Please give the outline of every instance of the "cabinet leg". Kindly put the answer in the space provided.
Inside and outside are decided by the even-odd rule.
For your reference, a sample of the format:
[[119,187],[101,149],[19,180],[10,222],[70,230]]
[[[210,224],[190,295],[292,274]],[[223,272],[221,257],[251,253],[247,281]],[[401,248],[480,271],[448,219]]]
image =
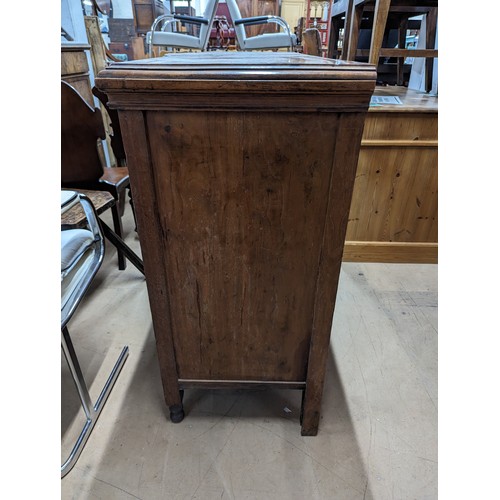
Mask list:
[[180,403],[172,405],[169,406],[170,414],[170,419],[173,423],[177,423],[181,422],[184,418],[185,414],[184,415],[183,405],[182,403],[184,394],[184,390],[180,389],[179,392],[180,399]]
[[305,390],[305,388],[302,392],[301,406],[299,420],[301,426],[302,426],[303,420],[304,408]]
[[307,387],[303,392],[300,420],[301,428],[301,436],[317,436],[320,417],[320,399],[314,397],[315,395],[311,389],[308,392]]

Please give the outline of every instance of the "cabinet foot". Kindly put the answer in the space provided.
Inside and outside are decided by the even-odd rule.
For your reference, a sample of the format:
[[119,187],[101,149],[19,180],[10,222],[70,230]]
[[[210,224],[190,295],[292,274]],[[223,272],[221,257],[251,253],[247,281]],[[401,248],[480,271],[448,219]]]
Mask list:
[[177,404],[169,407],[170,413],[170,419],[172,423],[177,423],[181,422],[184,418],[185,414],[184,415],[183,405],[181,404]]

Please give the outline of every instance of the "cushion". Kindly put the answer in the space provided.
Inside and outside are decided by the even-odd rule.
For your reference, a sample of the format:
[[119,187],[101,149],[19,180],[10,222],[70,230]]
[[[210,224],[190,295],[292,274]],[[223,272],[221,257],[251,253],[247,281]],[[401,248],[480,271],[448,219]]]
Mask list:
[[251,37],[246,38],[244,42],[244,49],[247,50],[252,49],[269,48],[273,48],[290,47],[290,40],[292,37],[292,45],[296,44],[296,36],[292,34],[291,38],[285,31],[280,33],[270,33],[258,35]]
[[[154,36],[154,45],[162,45],[172,47],[184,47],[197,49],[201,48],[201,42],[199,37],[192,36],[184,33],[178,33],[155,31]],[[150,36],[151,32],[147,35]]]
[[72,267],[75,265],[85,252],[86,250],[94,244],[94,236],[91,231],[84,229],[71,229],[69,230],[61,231],[61,267],[62,279]]
[[61,213],[63,213],[68,210],[77,203],[79,203],[79,197],[77,192],[69,190],[61,190]]

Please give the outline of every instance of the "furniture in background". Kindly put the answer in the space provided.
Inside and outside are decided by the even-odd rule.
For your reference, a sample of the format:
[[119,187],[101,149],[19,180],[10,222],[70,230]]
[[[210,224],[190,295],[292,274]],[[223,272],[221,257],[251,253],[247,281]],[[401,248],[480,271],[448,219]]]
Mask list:
[[[92,86],[90,78],[90,71],[87,57],[87,53],[90,53],[92,64],[94,61],[91,45],[74,42],[65,42],[61,44],[61,80],[65,81],[76,89],[89,106],[94,106],[94,100],[92,92]],[[106,163],[106,156],[101,141],[97,144],[100,160],[104,166]],[[94,69],[94,75],[98,73]]]
[[[152,24],[151,29],[147,34],[146,39],[149,57],[153,57],[153,47],[158,46],[177,49],[177,48],[190,49],[205,51],[207,47],[211,29],[217,6],[217,0],[208,0],[202,17],[189,16],[180,14],[169,14],[157,17]],[[182,22],[199,26],[199,30],[196,36],[181,32],[164,31],[166,27],[173,23],[177,23]]]
[[[84,16],[85,27],[87,36],[90,46],[90,53],[94,76],[96,75],[109,64],[111,56],[103,40],[99,25],[99,20],[97,16]],[[101,110],[103,122],[106,134],[107,154],[108,161],[105,160],[104,151],[100,151],[101,162],[110,166],[116,166],[116,160],[110,142],[111,127],[110,126],[110,118],[102,105]],[[88,103],[93,107],[94,101]]]
[[347,229],[343,261],[422,263],[438,263],[438,97],[401,87],[376,87],[374,96],[382,98],[398,97],[403,104],[384,104],[370,107],[365,123]]
[[[266,16],[270,15],[273,16],[280,16],[280,0],[237,0],[237,5],[241,13],[241,17],[245,18]],[[280,28],[275,24],[267,23],[265,24],[250,25],[246,27],[246,36],[251,37],[266,33],[274,33]]]
[[317,29],[320,39],[321,55],[326,55],[328,51],[328,45],[330,37],[331,19],[331,10],[332,0],[307,0],[306,7],[305,29]]
[[219,1],[217,7],[212,27],[209,38],[209,50],[236,48],[236,43],[234,26],[227,4]]
[[[117,162],[120,167],[127,167],[127,161],[123,141],[118,113],[116,109],[111,109],[108,104],[108,96],[95,87],[93,87],[92,91],[106,111],[110,119],[110,126],[112,130],[110,137],[110,144]],[[134,218],[134,224],[136,220],[132,192],[132,188],[130,185],[129,190],[129,200],[132,210]],[[135,231],[137,231],[137,227],[135,227]]]
[[[142,259],[127,245],[123,239],[119,236],[106,224],[101,215],[112,208],[117,202],[114,198],[108,191],[96,191],[83,189],[79,189],[77,193],[87,197],[93,205],[99,221],[103,235],[117,250],[121,251],[128,260],[144,275],[144,269]],[[61,227],[63,230],[70,229],[79,229],[84,228],[87,224],[86,214],[78,203],[63,213],[61,220]]]
[[157,18],[165,14],[163,3],[161,0],[132,0],[133,21],[134,20],[135,31],[138,36],[145,37],[150,30],[152,25]]
[[[189,1],[189,5],[175,5],[173,13],[188,16],[193,17],[197,16],[195,8],[191,6]],[[199,25],[191,24],[193,23],[189,23],[179,22],[181,31],[194,36],[197,36],[199,29]]]
[[61,212],[63,217],[65,212],[74,208],[77,203],[83,213],[86,224],[84,228],[80,228],[61,230],[61,346],[78,393],[86,418],[85,424],[74,445],[68,457],[61,467],[61,477],[65,476],[75,465],[91,433],[124,364],[128,355],[128,346],[124,347],[95,403],[92,400],[67,326],[88,289],[101,265],[104,255],[104,242],[95,210],[90,200],[85,195],[71,191],[61,191]]
[[193,388],[232,388],[277,387],[304,391],[301,420],[302,435],[317,435],[323,386],[346,227],[364,120],[377,75],[374,67],[285,52],[240,53],[215,51],[179,54],[132,65],[111,65],[96,79],[96,87],[108,95],[110,107],[118,110],[134,191],[136,212],[165,400],[174,423],[184,418],[181,390]]
[[[297,44],[297,38],[295,34],[291,32],[290,28],[284,19],[276,15],[260,15],[247,18],[242,16],[236,0],[226,0],[235,31],[236,39],[239,50],[245,51],[254,50],[260,50],[286,48],[291,52]],[[280,27],[283,31],[271,33],[263,33],[253,36],[248,36],[245,28],[248,26],[267,25],[268,24],[275,25]]]
[[303,53],[316,56],[322,56],[323,54],[321,40],[321,36],[319,30],[315,28],[308,28],[302,32],[302,37]]
[[88,60],[85,52],[90,50],[90,44],[72,42],[61,43],[61,79],[65,81],[77,90],[82,97],[89,105],[93,105],[92,85],[90,80]]
[[124,54],[127,56],[127,60],[136,60],[145,58],[145,40],[144,36],[138,36],[135,31],[134,19],[120,19],[108,18],[109,34],[109,52],[114,55],[119,54]]
[[[131,186],[127,167],[104,167],[98,153],[97,142],[106,138],[101,112],[98,108],[91,107],[72,86],[61,80],[61,186],[67,188],[102,190],[110,192],[119,204],[124,197],[125,190]],[[121,214],[116,203],[112,208],[114,231],[122,238],[122,227]],[[119,269],[123,270],[126,266],[125,255],[118,249]]]
[[[378,65],[381,57],[397,59],[396,72],[397,72],[396,83],[401,86],[404,82],[403,75],[405,57],[426,57],[426,92],[430,91],[432,87],[432,79],[433,59],[438,56],[438,52],[435,48],[438,8],[438,0],[341,0],[332,6],[332,28],[329,46],[329,57],[338,57],[338,45],[340,29],[344,29],[341,58],[345,60],[361,60],[366,57],[369,63]],[[420,21],[409,19],[423,14],[426,18],[426,28],[425,32],[426,44],[426,49],[414,49],[406,47],[406,34],[408,29],[420,28]],[[361,29],[371,29],[371,40],[368,49],[359,49],[358,44]],[[388,37],[391,30],[397,30],[397,41],[390,47],[382,47],[384,39]]]

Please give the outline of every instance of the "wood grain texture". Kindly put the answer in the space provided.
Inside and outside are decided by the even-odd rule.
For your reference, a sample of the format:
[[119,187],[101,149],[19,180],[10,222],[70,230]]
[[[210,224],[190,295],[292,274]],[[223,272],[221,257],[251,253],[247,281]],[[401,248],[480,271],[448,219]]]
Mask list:
[[397,242],[361,241],[350,241],[346,240],[343,257],[343,262],[379,262],[402,263],[425,264],[438,264],[438,243],[432,243]]
[[170,406],[179,404],[179,387],[231,387],[267,385],[306,389],[301,430],[305,436],[317,433],[328,343],[353,183],[365,114],[375,82],[375,68],[367,65],[338,63],[292,53],[238,54],[195,53],[169,58],[111,66],[99,75],[96,85],[108,94],[110,107],[118,109],[134,193],[137,217],[166,402]]
[[85,51],[90,49],[90,45],[86,44],[61,43],[61,79],[65,81],[77,90],[85,101],[91,106],[93,106],[93,96],[92,96],[88,62]]
[[301,434],[305,436],[316,435],[319,423],[321,402],[324,383],[324,369],[327,357],[341,263],[353,187],[365,113],[349,113],[341,115],[332,156],[333,161],[329,183],[328,204],[323,230],[321,252],[318,266],[312,330],[308,363],[307,384],[304,397]]
[[164,237],[156,208],[156,192],[146,131],[143,114],[136,111],[120,111],[119,117],[128,163],[134,166],[130,169],[130,177],[134,192],[134,202],[138,233],[140,238],[143,259],[156,343],[165,400],[168,406],[175,405],[181,403],[178,384],[178,377],[172,339],[172,330],[170,316],[170,303],[168,294],[167,273],[164,264]]
[[[176,356],[179,374],[181,378],[291,380],[305,380],[313,311],[317,270],[326,211],[333,147],[329,139],[337,134],[338,118],[334,115],[288,115],[284,117],[272,113],[243,115],[235,113],[148,113],[147,120],[158,200],[157,207],[166,241],[165,266],[174,285],[169,289]],[[300,149],[296,147],[304,135],[310,138]]]
[[360,153],[352,206],[350,212],[347,239],[353,241],[437,242],[437,148],[383,147],[363,147]]
[[390,262],[437,262],[438,222],[438,127],[437,98],[412,91],[394,88],[376,89],[376,95],[399,95],[404,105],[383,106],[371,108],[366,118],[360,152],[346,238],[350,245],[344,255],[344,260]]
[[[90,52],[94,74],[95,76],[107,66],[106,47],[100,30],[98,16],[84,16],[84,20],[88,39],[91,47]],[[107,149],[109,161],[109,166],[115,166],[117,162],[112,148],[111,139],[112,131],[110,118],[104,106],[100,105],[101,112],[104,125],[106,132],[106,140],[108,147]]]
[[[281,2],[278,0],[237,0],[237,3],[243,18],[270,15],[280,16],[280,6]],[[248,36],[255,36],[267,33],[273,33],[277,31],[277,25],[273,23],[268,23],[259,25],[246,27],[245,30]]]

